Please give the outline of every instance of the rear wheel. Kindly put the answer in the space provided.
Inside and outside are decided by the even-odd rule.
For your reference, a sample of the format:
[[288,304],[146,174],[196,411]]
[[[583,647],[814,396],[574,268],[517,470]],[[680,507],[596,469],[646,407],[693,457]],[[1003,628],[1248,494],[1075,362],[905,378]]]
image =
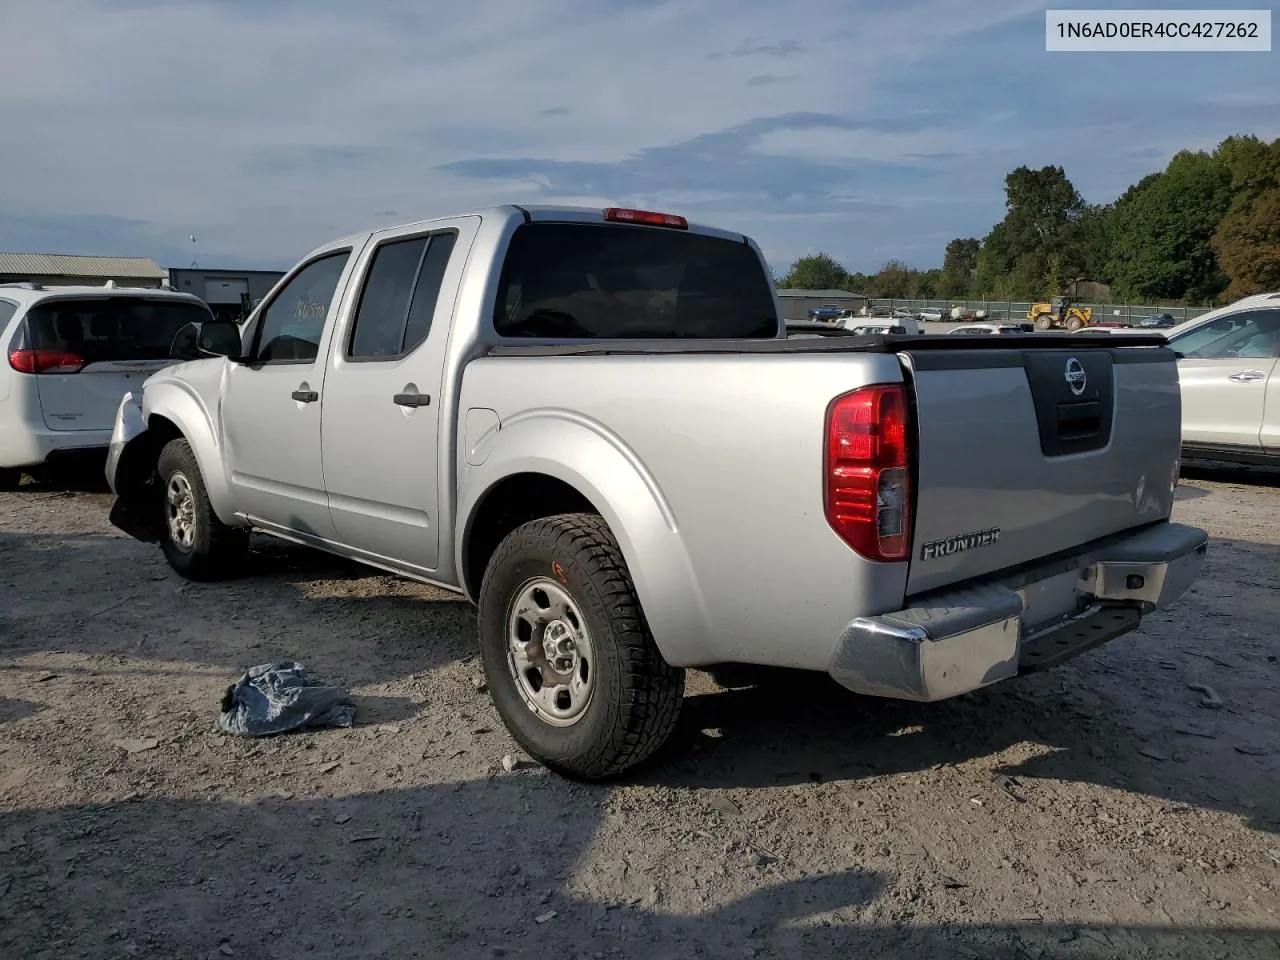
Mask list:
[[1053,319],[1051,315],[1045,314],[1040,314],[1034,321],[1035,329],[1042,331],[1046,331],[1051,329],[1053,325]]
[[248,546],[248,531],[222,524],[212,509],[202,475],[190,446],[186,439],[175,439],[166,444],[159,457],[157,467],[161,488],[162,520],[161,543],[166,559],[176,572],[191,580],[222,580],[240,571]]
[[0,491],[14,491],[19,487],[22,477],[22,471],[15,468],[0,468]]
[[653,640],[616,541],[600,516],[567,514],[536,520],[519,527],[502,541],[486,569],[479,601],[480,644],[485,673],[498,712],[514,737],[532,757],[558,773],[577,779],[600,779],[618,774],[650,757],[666,740],[676,725],[683,695],[684,671],[667,665]]

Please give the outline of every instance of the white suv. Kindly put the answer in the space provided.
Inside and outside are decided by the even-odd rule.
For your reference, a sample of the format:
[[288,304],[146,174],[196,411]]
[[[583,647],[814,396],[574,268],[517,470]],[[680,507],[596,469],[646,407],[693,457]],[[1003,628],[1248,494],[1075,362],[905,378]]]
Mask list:
[[70,286],[44,287],[35,283],[4,283],[0,285],[0,342],[6,354],[0,366],[0,489],[16,488],[23,472],[77,457],[105,455],[121,398],[157,370],[175,362],[169,354],[175,333],[188,323],[208,321],[213,315],[205,303],[192,295],[160,289]]

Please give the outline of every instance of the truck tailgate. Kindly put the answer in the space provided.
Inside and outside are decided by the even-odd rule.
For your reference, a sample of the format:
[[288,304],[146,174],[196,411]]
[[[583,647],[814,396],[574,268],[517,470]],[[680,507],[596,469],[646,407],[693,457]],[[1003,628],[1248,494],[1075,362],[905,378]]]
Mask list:
[[1043,334],[987,349],[910,348],[899,354],[913,382],[917,436],[917,496],[907,593],[916,594],[1062,552],[1116,532],[1167,518],[1171,513],[1180,445],[1180,394],[1174,353],[1158,346],[1133,346]]

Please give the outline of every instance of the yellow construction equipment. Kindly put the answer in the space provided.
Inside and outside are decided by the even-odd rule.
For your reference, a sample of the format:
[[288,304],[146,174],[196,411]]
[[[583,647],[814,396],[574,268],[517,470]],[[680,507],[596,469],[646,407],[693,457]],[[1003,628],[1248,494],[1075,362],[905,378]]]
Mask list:
[[1074,331],[1089,325],[1092,320],[1092,307],[1082,308],[1075,306],[1069,298],[1055,296],[1050,303],[1033,303],[1027,313],[1027,320],[1031,321],[1037,330],[1063,329]]

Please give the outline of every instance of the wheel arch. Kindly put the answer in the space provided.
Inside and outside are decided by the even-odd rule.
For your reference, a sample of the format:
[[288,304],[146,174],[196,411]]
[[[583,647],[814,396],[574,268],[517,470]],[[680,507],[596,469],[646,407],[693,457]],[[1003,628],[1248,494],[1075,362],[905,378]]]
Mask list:
[[459,583],[469,598],[477,599],[484,571],[500,540],[523,523],[561,513],[585,512],[601,516],[617,541],[655,641],[665,660],[675,667],[707,662],[713,646],[706,606],[677,520],[651,477],[613,438],[570,421],[532,418],[500,429],[486,462],[478,466],[464,464],[455,541]]
[[147,429],[137,440],[155,433],[153,469],[164,445],[175,439],[185,439],[192,449],[211,505],[219,520],[228,525],[241,525],[233,510],[233,500],[222,458],[222,449],[214,422],[203,404],[188,390],[178,383],[164,383],[147,390],[144,396],[143,411]]

